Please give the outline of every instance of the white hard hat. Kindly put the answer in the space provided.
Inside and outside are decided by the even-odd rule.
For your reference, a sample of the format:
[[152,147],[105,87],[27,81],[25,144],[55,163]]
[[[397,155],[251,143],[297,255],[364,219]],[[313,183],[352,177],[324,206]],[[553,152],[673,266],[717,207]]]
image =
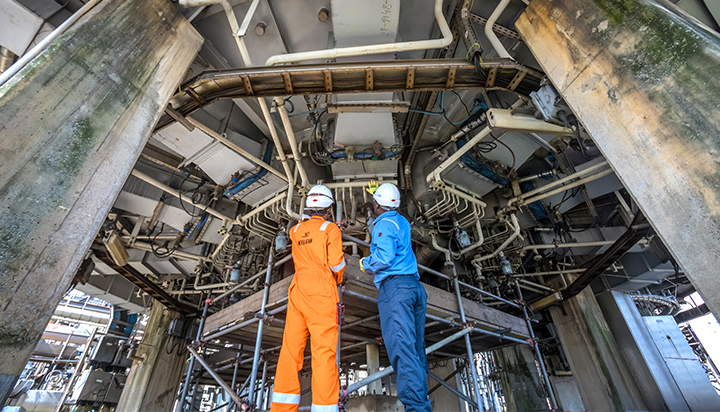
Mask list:
[[394,184],[390,183],[384,183],[377,188],[373,195],[373,199],[380,205],[386,208],[394,209],[400,206],[400,193],[398,189]]
[[317,185],[311,188],[306,199],[306,208],[315,209],[320,209],[330,207],[334,203],[334,199],[332,193],[330,189],[323,185]]

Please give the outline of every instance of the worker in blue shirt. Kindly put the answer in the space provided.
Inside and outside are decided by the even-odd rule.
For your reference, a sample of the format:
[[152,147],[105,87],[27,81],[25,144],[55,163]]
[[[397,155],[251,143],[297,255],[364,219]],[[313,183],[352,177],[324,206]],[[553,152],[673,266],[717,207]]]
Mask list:
[[370,255],[360,260],[360,269],[374,275],[374,282],[380,293],[377,299],[383,339],[392,366],[397,376],[398,396],[408,412],[423,411],[431,411],[427,382],[428,367],[425,351],[425,342],[424,338],[427,298],[425,290],[419,281],[416,258],[411,247],[411,231],[409,222],[395,210],[400,204],[400,194],[398,188],[390,183],[384,183],[378,187],[371,182],[369,191],[373,194],[375,216]]

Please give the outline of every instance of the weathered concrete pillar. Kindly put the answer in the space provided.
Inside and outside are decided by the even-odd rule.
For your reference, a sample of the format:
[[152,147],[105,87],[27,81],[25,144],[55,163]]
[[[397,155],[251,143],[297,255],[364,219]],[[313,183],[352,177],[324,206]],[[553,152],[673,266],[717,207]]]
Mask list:
[[547,409],[547,401],[543,384],[541,380],[532,349],[526,345],[517,345],[493,351],[497,361],[501,365],[500,372],[500,378],[507,408],[509,412],[540,410]]
[[720,149],[720,36],[685,14],[667,0],[533,0],[517,22],[516,27],[551,81],[578,117],[663,241],[716,317],[720,317],[720,284],[717,280],[717,269],[720,265],[720,164],[717,160]]
[[168,0],[105,0],[99,4],[0,89],[0,244],[0,405],[4,400],[28,360],[55,308],[70,284],[71,280],[142,149],[155,123],[200,47],[202,38]]
[[632,411],[647,410],[633,379],[625,364],[612,334],[600,308],[590,288],[586,288],[583,292],[572,298],[561,303],[562,307],[555,306],[550,308],[550,313],[577,384],[583,402],[588,411]]
[[[436,390],[428,395],[431,401],[432,410],[436,411],[451,412],[456,412],[465,411],[465,407],[466,403],[445,387],[441,386]],[[452,374],[456,369],[456,364],[455,359],[451,359],[441,366],[440,364],[430,365],[431,372],[442,378]],[[455,389],[459,389],[457,383],[456,375],[446,382]],[[428,376],[428,387],[431,388],[438,384],[434,379]]]
[[142,341],[137,352],[137,356],[143,356],[144,360],[134,362],[127,380],[116,410],[118,412],[171,411],[175,402],[182,371],[187,357],[185,352],[179,357],[176,350],[169,354],[165,350],[173,345],[167,341],[173,338],[165,333],[168,329],[170,321],[178,317],[178,312],[166,309],[161,303],[154,301]]
[[[598,296],[598,303],[603,311],[625,361],[629,367],[646,404],[652,411],[669,411],[720,410],[720,400],[705,373],[675,321],[671,316],[642,316],[630,296],[621,292],[609,291]],[[673,348],[670,354],[659,349]],[[658,334],[662,343],[658,346]],[[653,325],[653,329],[648,328],[648,324]],[[688,355],[675,355],[682,352]],[[676,341],[673,337],[680,337]]]
[[[366,344],[366,354],[367,370],[368,376],[379,371],[380,364],[379,355],[379,344]],[[374,382],[370,383],[367,387],[367,393],[371,394],[382,395],[382,383],[379,379]]]

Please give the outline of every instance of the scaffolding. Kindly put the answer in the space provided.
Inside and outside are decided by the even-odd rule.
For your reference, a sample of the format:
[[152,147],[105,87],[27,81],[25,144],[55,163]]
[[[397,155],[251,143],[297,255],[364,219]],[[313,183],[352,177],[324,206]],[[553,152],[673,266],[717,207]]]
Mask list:
[[[546,396],[553,409],[558,408],[532,328],[530,316],[517,284],[518,301],[510,301],[460,281],[450,260],[451,276],[419,264],[420,270],[445,282],[451,292],[425,285],[429,292],[426,331],[428,362],[457,359],[461,365],[448,378],[429,373],[430,378],[453,393],[467,405],[468,410],[498,411],[504,410],[501,387],[492,377],[494,360],[488,351],[512,345],[529,345],[534,351]],[[274,263],[272,249],[266,269],[246,281],[265,275],[263,290],[208,317],[209,306],[231,295],[232,289],[214,298],[208,297],[205,301],[199,329],[195,340],[188,345],[191,356],[176,411],[183,411],[193,400],[188,398],[192,381],[196,389],[201,382],[222,387],[230,401],[221,407],[237,405],[246,410],[263,410],[271,404],[272,373],[281,344],[284,322],[282,315],[287,307],[287,288],[292,277],[286,277],[271,284],[273,270],[292,259],[291,253]],[[379,328],[375,288],[371,276],[359,271],[356,259],[346,257],[348,262],[343,296],[348,308],[348,322],[342,324],[338,358],[340,367],[345,369],[346,385],[342,386],[339,401],[342,405],[351,395],[367,385],[394,373],[391,365],[362,379],[349,379],[349,364],[363,364],[366,344],[378,344]],[[517,312],[517,316],[463,297],[463,288],[502,303],[507,310]],[[212,362],[218,347],[235,351],[235,356],[219,362]],[[459,389],[445,382],[459,373],[467,384]],[[344,240],[366,247],[370,244],[343,233]],[[252,306],[260,310],[245,311]],[[387,357],[380,362],[388,365]]]

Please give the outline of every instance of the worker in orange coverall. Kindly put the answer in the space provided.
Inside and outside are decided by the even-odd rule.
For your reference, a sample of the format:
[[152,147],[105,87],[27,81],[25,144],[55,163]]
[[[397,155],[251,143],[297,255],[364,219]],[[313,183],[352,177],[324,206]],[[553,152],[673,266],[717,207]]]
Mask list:
[[303,366],[304,351],[309,334],[311,338],[312,366],[312,412],[337,412],[339,390],[338,367],[336,363],[336,354],[338,339],[338,284],[342,282],[345,265],[340,229],[334,224],[326,220],[330,215],[334,202],[331,191],[326,186],[318,185],[309,190],[306,202],[306,218],[290,230],[295,273],[288,292],[288,306],[282,346],[278,362],[272,398],[271,412],[298,411],[301,392],[298,375]]

